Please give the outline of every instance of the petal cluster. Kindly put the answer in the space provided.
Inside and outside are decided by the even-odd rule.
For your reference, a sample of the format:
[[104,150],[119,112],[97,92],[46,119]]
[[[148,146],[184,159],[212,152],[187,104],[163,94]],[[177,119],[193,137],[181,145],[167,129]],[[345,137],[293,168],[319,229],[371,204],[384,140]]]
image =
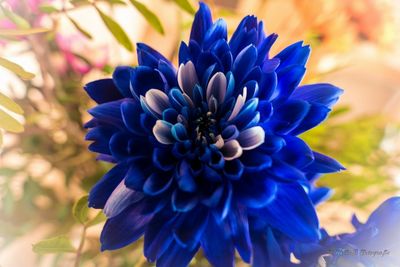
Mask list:
[[88,149],[99,154],[99,159],[116,164],[94,187],[89,194],[89,206],[103,209],[108,218],[101,236],[102,250],[121,248],[144,236],[144,254],[150,262],[156,262],[157,266],[186,266],[201,247],[212,266],[230,267],[234,265],[235,249],[243,260],[256,266],[271,266],[266,240],[273,243],[276,235],[299,241],[310,242],[320,239],[319,223],[313,206],[330,191],[326,189],[316,189],[313,184],[317,174],[340,171],[343,167],[335,160],[312,150],[297,136],[324,121],[343,90],[329,84],[299,85],[305,72],[305,65],[311,49],[300,42],[288,47],[274,57],[270,57],[269,50],[277,38],[277,34],[265,35],[262,23],[253,16],[246,16],[228,41],[226,22],[220,19],[213,22],[209,8],[202,2],[193,22],[189,43],[182,42],[179,49],[179,67],[175,68],[172,63],[155,50],[144,44],[137,44],[139,67],[122,66],[116,69],[111,79],[98,80],[87,84],[85,88],[90,97],[99,104],[88,112],[94,117],[85,126],[90,129],[86,138],[92,141]]

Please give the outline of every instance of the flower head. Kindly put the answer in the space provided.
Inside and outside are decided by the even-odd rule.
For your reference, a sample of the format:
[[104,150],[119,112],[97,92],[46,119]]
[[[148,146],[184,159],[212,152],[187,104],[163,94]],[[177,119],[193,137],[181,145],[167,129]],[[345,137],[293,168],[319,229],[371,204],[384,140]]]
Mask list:
[[177,70],[166,58],[145,44],[137,44],[139,67],[117,67],[112,78],[95,81],[86,85],[87,93],[99,104],[89,111],[94,118],[85,125],[90,129],[86,139],[95,141],[88,148],[100,154],[99,159],[117,164],[90,191],[89,202],[90,207],[103,209],[108,218],[101,236],[102,249],[117,249],[132,243],[144,234],[144,253],[149,261],[156,261],[158,266],[186,266],[200,247],[213,266],[233,266],[235,248],[245,262],[253,262],[254,266],[263,266],[265,245],[263,239],[271,227],[281,234],[298,241],[314,241],[319,239],[319,225],[312,201],[306,191],[327,193],[313,190],[311,173],[335,172],[344,168],[336,161],[311,149],[297,135],[315,126],[327,117],[331,107],[343,91],[329,84],[317,84],[298,87],[305,72],[305,65],[311,49],[300,42],[288,47],[274,57],[269,57],[269,50],[277,38],[277,34],[265,35],[262,23],[253,16],[245,16],[228,42],[226,22],[221,19],[213,22],[208,7],[201,3],[193,24],[188,44],[182,42],[179,51],[179,66]]

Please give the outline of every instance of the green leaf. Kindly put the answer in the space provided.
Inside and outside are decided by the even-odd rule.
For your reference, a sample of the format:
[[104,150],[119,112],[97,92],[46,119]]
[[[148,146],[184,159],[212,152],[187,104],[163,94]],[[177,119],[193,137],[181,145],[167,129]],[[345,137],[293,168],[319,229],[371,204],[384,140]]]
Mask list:
[[74,217],[79,223],[84,224],[88,221],[88,215],[89,211],[88,202],[88,197],[87,195],[82,197],[74,204],[72,212]]
[[117,22],[115,21],[110,17],[104,13],[97,7],[95,6],[96,9],[104,23],[109,30],[113,35],[118,42],[122,45],[129,51],[133,51],[133,46],[129,38],[125,32]]
[[0,106],[2,106],[7,109],[15,113],[19,114],[23,114],[24,112],[22,108],[16,103],[11,99],[2,93],[0,91]]
[[11,132],[18,133],[23,131],[24,129],[23,125],[7,113],[1,109],[0,110],[0,130],[1,128]]
[[41,12],[49,14],[56,12],[59,12],[59,10],[53,6],[52,5],[44,4],[42,5],[40,5],[39,8]]
[[28,35],[40,33],[44,33],[50,31],[49,29],[43,28],[32,28],[28,29],[0,29],[0,36],[15,36]]
[[193,7],[189,1],[187,0],[173,0],[180,8],[191,14],[194,14],[195,12],[194,8]]
[[72,246],[71,242],[67,236],[63,235],[55,237],[49,239],[43,240],[33,245],[32,248],[34,252],[39,254],[56,253],[72,253],[76,251],[76,249]]
[[73,19],[69,16],[67,16],[67,17],[77,30],[83,34],[83,35],[89,39],[92,39],[92,36],[85,30]]
[[101,210],[94,218],[90,220],[86,223],[86,227],[90,227],[98,224],[106,220],[107,218],[103,213]]
[[152,27],[159,32],[159,33],[164,34],[164,30],[160,21],[157,16],[144,5],[141,3],[135,0],[130,0],[130,1],[135,8],[141,13]]
[[4,58],[0,57],[0,65],[6,68],[11,71],[17,75],[21,78],[25,80],[29,80],[33,78],[34,78],[34,74],[31,73],[26,71],[20,66],[19,65]]
[[4,15],[14,23],[20,28],[25,29],[29,29],[30,27],[30,26],[29,22],[22,17],[14,13],[0,5],[0,7]]

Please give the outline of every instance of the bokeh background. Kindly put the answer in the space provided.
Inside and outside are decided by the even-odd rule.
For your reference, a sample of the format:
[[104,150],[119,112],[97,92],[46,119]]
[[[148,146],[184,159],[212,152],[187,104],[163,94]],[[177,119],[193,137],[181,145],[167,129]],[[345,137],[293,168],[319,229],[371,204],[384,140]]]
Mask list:
[[[95,160],[95,155],[87,151],[88,142],[84,141],[85,130],[82,126],[89,118],[86,110],[94,105],[83,91],[83,85],[92,80],[110,76],[116,65],[136,65],[135,42],[144,42],[159,50],[176,64],[180,39],[187,40],[197,1],[191,0],[1,0],[0,5],[0,234],[0,267],[36,266],[150,266],[143,257],[140,244],[132,245],[119,251],[99,253],[99,234],[105,219],[101,213],[86,209],[84,197],[90,188],[111,166]],[[334,157],[348,168],[345,172],[325,176],[319,181],[319,185],[332,187],[335,191],[330,200],[317,207],[321,224],[331,234],[352,230],[350,220],[354,212],[362,220],[387,197],[400,193],[400,0],[208,0],[215,17],[226,18],[230,34],[244,15],[253,14],[264,21],[267,31],[278,33],[279,37],[272,51],[272,56],[291,43],[302,40],[313,48],[307,67],[307,74],[303,82],[330,82],[344,89],[345,93],[327,121],[303,136],[312,148]],[[208,266],[199,254],[192,263],[193,266]]]

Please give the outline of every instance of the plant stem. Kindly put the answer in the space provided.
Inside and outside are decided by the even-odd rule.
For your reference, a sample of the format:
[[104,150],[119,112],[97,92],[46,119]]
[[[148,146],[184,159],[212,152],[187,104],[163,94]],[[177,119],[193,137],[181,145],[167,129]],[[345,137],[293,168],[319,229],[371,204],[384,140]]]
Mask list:
[[74,267],[79,267],[80,263],[80,260],[81,256],[85,241],[86,235],[87,226],[83,226],[83,229],[81,237],[79,246],[77,250],[75,260]]

